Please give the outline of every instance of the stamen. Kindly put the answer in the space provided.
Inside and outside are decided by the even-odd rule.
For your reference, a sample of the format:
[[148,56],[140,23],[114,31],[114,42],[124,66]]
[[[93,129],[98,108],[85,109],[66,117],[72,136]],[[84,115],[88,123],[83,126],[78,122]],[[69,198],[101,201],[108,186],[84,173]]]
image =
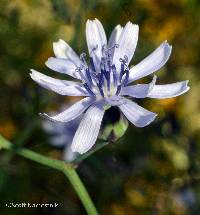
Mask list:
[[94,94],[92,86],[95,85],[94,88],[98,87],[98,94],[99,94],[103,97],[108,97],[113,96],[113,90],[111,93],[111,83],[112,85],[116,91],[115,95],[118,96],[120,93],[122,86],[126,86],[128,84],[129,74],[129,69],[127,64],[128,62],[128,58],[125,54],[124,57],[119,59],[121,63],[121,69],[119,73],[116,69],[116,67],[112,62],[112,58],[114,49],[119,47],[119,44],[115,44],[111,47],[107,48],[107,46],[105,45],[101,46],[102,50],[102,57],[100,63],[99,62],[97,66],[96,63],[96,53],[93,53],[98,49],[98,45],[97,45],[91,50],[89,58],[90,62],[90,66],[88,66],[86,57],[86,53],[82,53],[80,56],[80,60],[84,63],[79,67],[77,67],[76,71],[80,74],[81,78],[83,81],[83,85],[86,90],[91,96],[96,97],[96,91]]
[[106,49],[106,45],[104,45],[106,44],[102,45],[102,55],[106,54],[107,50]]
[[129,70],[126,69],[125,72],[125,78],[123,82],[123,86],[126,86],[128,84],[129,76]]
[[126,70],[129,70],[128,65],[127,67],[128,58],[125,54],[124,57],[125,58],[120,58],[119,60],[121,63],[121,69],[119,78],[119,82],[123,81],[122,80],[123,75],[126,73]]
[[[101,62],[101,74],[104,75],[107,82],[107,87],[109,91],[110,89],[110,62],[108,59],[107,63],[106,60],[104,57],[102,57]],[[108,72],[106,69],[106,63],[109,64],[107,66],[109,70]]]
[[103,79],[104,81],[103,76],[104,71],[102,69],[100,73],[98,73],[98,77],[99,85],[102,89],[103,83]]
[[84,68],[78,67],[77,67],[75,71],[79,73],[81,77],[81,79],[87,81],[85,77],[82,72],[82,69]]
[[90,84],[93,84],[92,78],[90,73],[89,68],[86,68],[85,72],[86,74],[87,79]]
[[80,60],[86,65],[87,65],[86,58],[87,54],[83,52],[80,56]]
[[109,69],[108,74],[108,78],[107,76],[108,80],[107,85],[109,92],[110,90],[110,86],[112,77],[111,76],[112,67],[111,66],[111,62],[109,59],[107,63],[108,65],[108,71]]
[[112,47],[119,48],[119,44],[114,44],[114,46]]
[[105,46],[106,45],[102,46],[102,51],[108,59],[109,58],[110,58],[112,54],[112,53],[114,50],[114,48],[118,48],[120,46],[118,44],[114,44],[113,46],[106,49],[105,50]]
[[123,75],[124,75],[124,63],[122,63],[121,66],[120,74],[119,79],[120,84],[121,83]]
[[84,83],[83,85],[85,89],[86,89],[89,94],[95,97],[96,97],[96,96],[92,90],[90,88],[87,83]]
[[119,44],[114,44],[113,46],[108,48],[107,51],[113,50],[114,48],[118,48],[119,46]]
[[106,71],[105,70],[105,74],[104,72],[107,82],[107,87],[110,92],[110,72]]
[[117,88],[116,95],[120,95],[119,94],[121,90],[121,85],[118,85]]
[[102,97],[104,97],[104,93],[102,87],[103,86],[100,86],[97,82],[97,85],[99,89],[99,91]]
[[128,60],[128,59],[127,55],[124,55],[124,58],[120,58],[119,61],[125,65],[126,66],[127,66]]
[[111,70],[112,68],[113,76],[113,80],[115,87],[117,85],[117,81],[118,75],[117,74],[115,65],[112,65]]
[[94,71],[95,74],[96,72],[96,71],[93,59],[92,57],[88,58],[90,59],[90,63],[93,71]]
[[126,64],[128,62],[128,58],[127,55],[124,55],[124,60]]
[[94,47],[93,48],[90,53],[90,57],[93,53],[93,52],[97,50],[98,49],[98,45],[97,45]]

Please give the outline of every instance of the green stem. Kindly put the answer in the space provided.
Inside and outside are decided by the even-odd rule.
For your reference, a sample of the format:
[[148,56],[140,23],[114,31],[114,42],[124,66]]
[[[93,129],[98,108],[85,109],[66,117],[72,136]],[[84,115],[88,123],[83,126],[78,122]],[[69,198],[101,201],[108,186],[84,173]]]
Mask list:
[[68,178],[75,190],[76,190],[77,194],[82,202],[85,208],[89,215],[97,215],[98,213],[84,185],[80,179],[80,178],[77,173],[75,169],[73,168],[71,168],[71,169],[67,171],[63,171],[63,172]]
[[4,138],[0,135],[0,148],[9,150],[14,152],[19,155],[36,162],[63,172],[67,177],[77,193],[88,214],[89,215],[96,215],[98,214],[96,209],[88,193],[81,180],[76,172],[74,165],[65,163],[64,161],[60,161],[55,159],[49,158],[45,156],[27,149],[19,147],[17,147]]

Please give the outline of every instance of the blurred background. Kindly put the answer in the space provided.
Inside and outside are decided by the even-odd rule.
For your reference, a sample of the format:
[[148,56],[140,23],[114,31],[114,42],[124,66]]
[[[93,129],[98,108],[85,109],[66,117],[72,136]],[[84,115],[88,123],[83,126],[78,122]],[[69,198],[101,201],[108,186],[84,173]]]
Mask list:
[[[57,159],[69,158],[67,152],[65,144],[70,141],[63,125],[51,125],[38,116],[38,112],[57,112],[64,106],[75,102],[75,98],[61,96],[40,87],[32,81],[28,72],[33,68],[45,74],[59,78],[68,78],[49,70],[44,64],[48,57],[53,56],[52,42],[62,39],[69,43],[76,52],[80,54],[87,49],[85,37],[85,24],[87,19],[98,18],[103,24],[108,36],[116,24],[125,25],[129,20],[140,25],[139,43],[132,64],[136,64],[155,49],[161,43],[167,39],[173,46],[172,55],[166,66],[158,72],[158,83],[169,83],[189,79],[191,88],[189,92],[177,98],[164,100],[146,99],[139,102],[146,108],[159,114],[156,121],[146,128],[137,128],[130,124],[124,136],[114,143],[108,145],[81,163],[78,172],[85,184],[95,203],[100,214],[108,215],[198,215],[200,210],[200,70],[200,0],[97,0],[0,0],[0,134],[14,143]],[[83,207],[72,187],[61,173],[2,150],[0,154],[0,215],[10,214],[14,215],[23,214],[31,215],[36,214],[61,214],[74,215],[85,214]],[[50,203],[54,202],[60,205],[56,208],[21,208],[6,208],[4,204],[9,202]],[[56,133],[63,129],[64,134]],[[59,126],[63,128],[56,130]]]

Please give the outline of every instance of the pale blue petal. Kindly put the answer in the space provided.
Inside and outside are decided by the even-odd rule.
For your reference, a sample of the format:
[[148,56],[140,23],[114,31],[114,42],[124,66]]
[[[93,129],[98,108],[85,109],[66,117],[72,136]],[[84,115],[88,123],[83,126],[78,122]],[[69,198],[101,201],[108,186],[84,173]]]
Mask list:
[[72,151],[75,152],[82,154],[88,151],[95,143],[97,139],[101,125],[103,117],[105,111],[102,105],[98,104],[95,104],[89,108],[85,114],[75,134],[72,144]]
[[140,106],[134,102],[128,99],[125,99],[124,97],[124,104],[118,106],[123,113],[131,123],[132,123],[137,127],[144,127],[148,125],[154,120],[157,115],[158,114],[156,114],[145,109]]
[[139,28],[138,25],[133,24],[130,22],[128,22],[122,31],[119,39],[118,42],[119,47],[117,48],[115,48],[115,50],[113,58],[113,64],[115,64],[118,73],[120,72],[121,66],[120,58],[124,58],[124,56],[126,56],[128,57],[128,61],[127,63],[128,65],[131,60],[135,51],[138,39]]
[[147,97],[149,91],[150,85],[151,84],[136,84],[138,85],[129,86],[122,88],[121,92],[120,93],[121,96],[130,96],[136,98],[143,98]]
[[67,43],[63,40],[59,39],[58,41],[53,43],[53,47],[54,53],[57,58],[64,58],[71,61],[78,67],[79,67],[83,64],[82,63],[79,57]]
[[166,41],[160,45],[153,53],[148,56],[143,60],[135,66],[133,66],[130,70],[129,79],[129,83],[133,81],[149,75],[163,67],[169,58],[171,53],[172,48]]
[[130,96],[136,98],[143,98],[147,97],[149,93],[153,88],[154,87],[156,82],[157,76],[154,75],[152,82],[148,84],[139,84],[131,86],[123,87],[120,93],[120,95],[121,95],[125,96],[123,95]]
[[50,77],[43,74],[32,69],[31,68],[32,73],[30,73],[31,78],[41,86],[49,90],[51,90],[57,93],[62,95],[77,96],[86,96],[89,94],[81,84],[77,82],[61,80],[53,78]]
[[117,25],[112,32],[108,42],[108,47],[110,50],[111,59],[113,58],[114,52],[118,43],[120,37],[123,30],[123,27],[121,25]]
[[102,55],[102,48],[106,46],[107,44],[107,40],[105,32],[103,27],[99,20],[95,19],[96,20],[88,20],[86,24],[86,37],[89,53],[91,57],[93,57],[94,64],[97,70],[98,68],[99,70],[100,59],[101,61]]
[[108,42],[108,48],[110,48],[114,46],[114,45],[118,43],[120,37],[123,30],[123,27],[121,25],[117,25],[112,32]]
[[53,116],[49,116],[46,114],[45,113],[41,114],[39,114],[43,117],[48,119],[52,121],[63,122],[67,122],[71,121],[79,116],[91,105],[96,101],[93,98],[87,97],[77,102],[66,110],[62,112],[57,115]]
[[57,72],[66,74],[75,78],[82,80],[80,75],[77,71],[77,66],[70,60],[62,58],[58,58],[50,57],[45,63],[47,67],[48,67],[53,70]]
[[181,81],[183,82],[172,83],[174,84],[159,85],[155,85],[150,92],[149,91],[148,97],[152,98],[156,98],[163,99],[175,97],[180,95],[188,91],[191,88],[188,85],[188,81]]

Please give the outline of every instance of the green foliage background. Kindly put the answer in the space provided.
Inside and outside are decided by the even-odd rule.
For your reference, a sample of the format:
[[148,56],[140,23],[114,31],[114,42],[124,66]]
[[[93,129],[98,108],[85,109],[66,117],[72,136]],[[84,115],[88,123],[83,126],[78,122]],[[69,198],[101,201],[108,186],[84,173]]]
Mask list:
[[[200,4],[198,0],[124,0],[24,0],[0,0],[0,133],[14,143],[42,153],[60,160],[63,152],[52,147],[48,144],[48,135],[43,131],[38,113],[58,110],[61,104],[75,102],[74,98],[60,96],[39,87],[29,78],[29,69],[33,68],[52,76],[65,77],[51,71],[44,66],[44,62],[48,57],[53,56],[52,47],[52,42],[61,38],[68,42],[79,54],[87,49],[85,37],[85,24],[87,19],[97,18],[103,23],[108,36],[116,24],[124,25],[129,20],[140,25],[140,38],[132,64],[136,63],[151,52],[162,42],[167,39],[173,46],[172,55],[166,66],[157,73],[159,83],[169,83],[189,79],[191,88],[188,93],[178,98],[163,100],[146,99],[139,102],[146,108],[159,114],[155,122],[146,128],[141,129],[130,125],[127,132],[120,140],[105,147],[87,159],[80,165],[78,170],[96,205],[101,214],[122,215],[146,215],[150,214],[169,215],[197,215],[200,210],[200,76],[199,70],[200,66]],[[81,204],[70,185],[60,173],[16,156],[8,152],[0,151],[0,215],[37,214],[85,214]],[[6,208],[4,204],[11,202],[19,203],[21,202],[38,203],[55,202],[59,204],[58,208],[51,209],[27,208]]]

